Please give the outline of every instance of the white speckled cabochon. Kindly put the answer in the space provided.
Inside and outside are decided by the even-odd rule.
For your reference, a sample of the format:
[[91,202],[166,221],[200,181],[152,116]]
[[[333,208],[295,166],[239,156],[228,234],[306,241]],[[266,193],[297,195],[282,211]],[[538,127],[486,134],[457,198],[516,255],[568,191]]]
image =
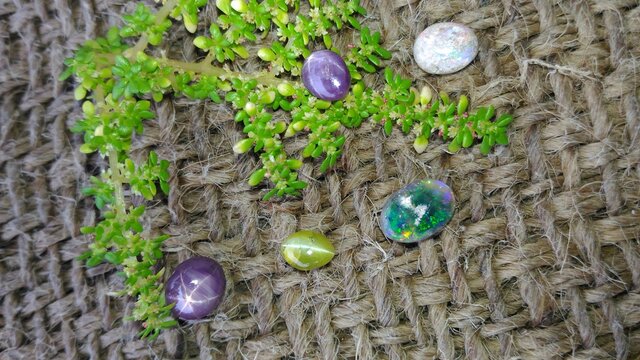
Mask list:
[[428,27],[417,37],[414,46],[414,58],[419,67],[428,73],[440,75],[445,74],[450,74],[459,71],[471,63],[478,53],[478,39],[473,31],[465,25],[449,22],[435,24]]

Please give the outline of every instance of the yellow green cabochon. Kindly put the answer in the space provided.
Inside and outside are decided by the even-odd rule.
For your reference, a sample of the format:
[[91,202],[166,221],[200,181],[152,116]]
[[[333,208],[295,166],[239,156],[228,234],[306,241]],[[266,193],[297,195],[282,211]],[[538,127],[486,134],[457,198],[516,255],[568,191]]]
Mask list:
[[322,234],[308,230],[303,230],[292,234],[285,239],[282,244],[280,250],[283,257],[288,264],[299,270],[312,270],[323,266],[330,262],[335,254],[335,249],[331,242]]

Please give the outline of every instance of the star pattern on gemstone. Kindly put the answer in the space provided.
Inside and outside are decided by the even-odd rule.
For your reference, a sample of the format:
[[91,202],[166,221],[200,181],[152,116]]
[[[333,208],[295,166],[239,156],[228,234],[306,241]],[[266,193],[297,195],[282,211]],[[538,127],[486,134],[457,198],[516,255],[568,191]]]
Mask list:
[[198,304],[202,304],[214,301],[219,297],[219,295],[215,295],[211,297],[204,297],[200,299],[195,299],[195,297],[198,297],[196,293],[199,289],[207,283],[206,280],[212,277],[209,275],[202,279],[193,279],[188,283],[197,285],[190,291],[190,293],[184,278],[184,274],[180,274],[180,286],[181,290],[177,305],[178,311],[182,313],[186,311],[191,312],[195,312],[194,305]]

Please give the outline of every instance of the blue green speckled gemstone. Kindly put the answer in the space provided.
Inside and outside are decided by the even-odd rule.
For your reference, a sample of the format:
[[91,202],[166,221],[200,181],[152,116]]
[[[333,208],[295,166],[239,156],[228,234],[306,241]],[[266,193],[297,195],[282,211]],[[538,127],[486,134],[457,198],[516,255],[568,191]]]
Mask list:
[[432,237],[441,231],[453,215],[455,204],[453,193],[447,185],[439,180],[428,179],[409,184],[390,196],[383,208],[381,214],[380,226],[385,236],[392,240],[405,243],[414,243]]
[[323,266],[330,262],[335,254],[335,249],[331,242],[323,235],[314,231],[302,230],[288,236],[283,242],[281,246],[280,251],[283,257],[288,264],[297,269],[306,271],[315,269]]

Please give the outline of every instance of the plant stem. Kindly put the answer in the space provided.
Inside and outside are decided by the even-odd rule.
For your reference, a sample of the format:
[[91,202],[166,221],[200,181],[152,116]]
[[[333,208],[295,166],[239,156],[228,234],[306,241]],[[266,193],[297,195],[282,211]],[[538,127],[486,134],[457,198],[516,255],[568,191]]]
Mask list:
[[[208,62],[206,57],[203,61],[197,62],[188,62],[165,58],[160,58],[148,55],[149,58],[158,62],[159,64],[175,68],[176,70],[189,71],[200,74],[214,76],[223,79],[230,79],[237,78],[246,80],[253,79],[264,85],[276,86],[280,84],[289,84],[296,87],[297,82],[279,78],[267,71],[262,71],[253,73],[232,71],[219,66],[215,66]],[[105,68],[109,68],[113,66],[115,62],[116,54],[101,54],[106,63],[102,64],[98,64],[100,69]],[[135,48],[129,48],[122,53],[130,59],[135,59],[137,54],[129,52]]]
[[108,156],[109,160],[109,164],[111,171],[111,179],[114,190],[114,211],[116,212],[116,216],[125,214],[125,202],[119,163],[118,160],[118,154],[116,150],[110,150]]
[[[159,25],[169,16],[170,12],[174,9],[177,4],[177,0],[167,0],[164,4],[158,11],[155,16],[155,25]],[[144,51],[148,44],[148,37],[146,33],[141,35],[141,36],[133,47],[125,51],[124,55],[131,60],[135,58],[136,54],[140,51]]]
[[221,67],[215,66],[203,61],[195,63],[163,58],[157,58],[151,57],[159,63],[168,66],[185,71],[190,71],[201,74],[215,76],[224,79],[238,78],[243,79],[254,79],[265,85],[269,85],[276,86],[283,83],[289,83],[294,86],[296,82],[291,82],[287,80],[275,77],[273,74],[265,71],[254,73],[243,73],[225,69]]
[[[109,166],[111,170],[111,174],[110,178],[113,183],[115,199],[113,208],[117,215],[125,215],[125,202],[122,181],[118,159],[118,152],[112,148],[107,155],[109,162]],[[97,86],[94,91],[94,97],[97,107],[104,105],[104,90],[101,86]]]

